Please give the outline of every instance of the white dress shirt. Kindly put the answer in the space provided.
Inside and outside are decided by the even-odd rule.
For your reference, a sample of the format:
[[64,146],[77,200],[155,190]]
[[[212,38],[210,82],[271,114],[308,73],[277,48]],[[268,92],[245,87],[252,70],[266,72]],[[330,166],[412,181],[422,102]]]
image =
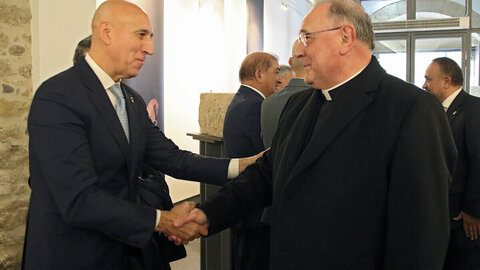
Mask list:
[[[88,53],[84,56],[86,61],[100,81],[106,92],[114,108],[116,107],[117,101],[115,95],[108,89],[115,83],[119,84],[120,82],[116,82],[94,61]],[[239,159],[231,159],[228,168],[227,178],[232,179],[239,175]],[[161,211],[156,208],[156,222],[155,227],[157,227],[159,223],[161,215]]]

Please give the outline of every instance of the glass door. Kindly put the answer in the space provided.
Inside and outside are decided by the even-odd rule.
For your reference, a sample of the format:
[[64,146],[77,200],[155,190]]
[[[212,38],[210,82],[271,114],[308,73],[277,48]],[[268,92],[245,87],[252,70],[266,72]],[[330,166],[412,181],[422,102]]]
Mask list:
[[382,67],[390,74],[399,78],[403,80],[407,80],[407,42],[406,37],[402,39],[377,39],[375,42],[375,49],[373,54],[377,59]]
[[415,85],[421,88],[424,82],[424,75],[426,69],[433,59],[440,57],[448,57],[454,60],[465,72],[465,64],[462,60],[464,57],[462,52],[463,36],[459,36],[431,37],[419,35],[414,35],[413,38],[414,42],[413,69],[410,71],[413,72],[413,81]]

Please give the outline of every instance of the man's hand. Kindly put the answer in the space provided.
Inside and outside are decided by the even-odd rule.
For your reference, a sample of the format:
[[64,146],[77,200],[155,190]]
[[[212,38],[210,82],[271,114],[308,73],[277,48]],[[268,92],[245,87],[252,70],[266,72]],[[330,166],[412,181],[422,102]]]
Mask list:
[[250,165],[254,163],[255,163],[256,160],[262,156],[263,156],[264,153],[270,149],[270,146],[269,148],[253,156],[239,159],[239,173],[241,173]]
[[[209,226],[207,217],[203,211],[197,208],[196,208],[192,210],[187,215],[183,216],[180,217],[175,220],[174,219],[173,226],[176,228],[182,228],[193,222],[199,226],[206,228]],[[177,235],[171,235],[167,238],[171,241],[174,241],[178,245],[183,242],[184,242],[184,240],[181,236]],[[203,234],[201,235],[205,236],[209,233],[207,229],[207,234]]]
[[160,221],[158,225],[155,230],[163,233],[167,236],[175,236],[174,240],[177,245],[182,244],[180,243],[188,244],[188,242],[197,238],[201,235],[206,236],[208,233],[208,227],[203,225],[198,224],[193,222],[186,222],[182,223],[183,226],[174,227],[173,223],[177,219],[189,215],[190,211],[195,208],[195,203],[191,202],[185,202],[181,204],[176,206],[170,211],[161,211],[161,216]]
[[479,234],[480,234],[480,219],[475,218],[467,214],[462,211],[457,217],[453,218],[454,220],[458,221],[462,219],[463,219],[463,224],[465,232],[467,238],[469,238],[473,240],[477,239]]

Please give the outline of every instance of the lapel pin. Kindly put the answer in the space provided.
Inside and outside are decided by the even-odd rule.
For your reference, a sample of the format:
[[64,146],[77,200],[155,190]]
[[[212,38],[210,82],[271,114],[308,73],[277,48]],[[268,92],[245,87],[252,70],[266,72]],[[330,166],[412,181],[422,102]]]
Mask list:
[[130,97],[130,100],[132,104],[134,103],[134,99],[131,95]]
[[454,115],[458,114],[457,113],[457,111],[455,111],[451,114]]

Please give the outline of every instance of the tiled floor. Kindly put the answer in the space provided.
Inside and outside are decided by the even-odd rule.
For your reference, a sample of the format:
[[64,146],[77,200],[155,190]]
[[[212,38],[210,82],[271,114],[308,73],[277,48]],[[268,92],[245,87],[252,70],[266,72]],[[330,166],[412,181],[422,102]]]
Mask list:
[[170,265],[172,270],[200,270],[200,239],[196,239],[185,246],[187,254],[187,257],[183,259],[173,262]]

